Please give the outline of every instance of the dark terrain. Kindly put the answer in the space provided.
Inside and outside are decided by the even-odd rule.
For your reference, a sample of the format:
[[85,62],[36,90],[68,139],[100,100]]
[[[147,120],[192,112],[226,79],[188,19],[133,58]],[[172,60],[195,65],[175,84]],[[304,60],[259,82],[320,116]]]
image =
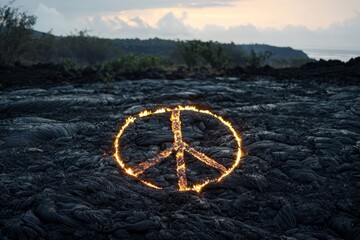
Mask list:
[[[52,73],[44,74],[42,84],[35,81],[38,73],[30,68],[15,72],[10,69],[1,69],[2,90],[0,94],[0,152],[2,156],[0,163],[0,239],[262,239],[360,239],[360,78],[355,66],[308,65],[302,69],[281,71],[264,68],[255,75],[243,70],[229,74],[240,78],[216,79],[206,75],[193,75],[194,79],[180,80],[123,80],[109,83],[99,82],[93,77],[93,83],[86,83],[86,75],[64,76],[48,80]],[[170,187],[160,190],[150,188],[122,172],[113,159],[113,141],[125,118],[142,110],[179,105],[194,105],[211,110],[229,120],[243,137],[244,156],[239,167],[221,183],[208,185],[200,194],[193,192],[178,192],[169,182],[174,181],[174,158],[169,158],[157,180]],[[183,118],[185,140],[216,159],[222,159],[226,167],[231,158],[232,144],[226,131],[205,117],[188,113]],[[128,161],[141,156],[148,157],[171,142],[170,123],[160,119],[152,121],[147,129],[133,127],[129,129],[126,151]],[[196,173],[201,166],[192,169]],[[9,84],[11,77],[16,80]]]

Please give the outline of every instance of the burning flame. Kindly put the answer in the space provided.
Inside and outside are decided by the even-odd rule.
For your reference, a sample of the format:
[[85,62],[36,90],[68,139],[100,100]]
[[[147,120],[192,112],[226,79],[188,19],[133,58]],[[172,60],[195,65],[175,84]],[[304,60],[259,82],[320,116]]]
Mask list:
[[[241,139],[238,133],[236,132],[231,123],[225,120],[221,117],[207,110],[203,110],[199,109],[194,106],[179,106],[175,108],[163,108],[152,111],[146,110],[141,112],[135,117],[131,116],[126,119],[124,124],[121,128],[116,137],[114,142],[115,152],[114,156],[116,161],[127,174],[138,178],[144,171],[160,162],[164,159],[168,157],[174,152],[176,152],[176,168],[178,179],[178,186],[180,191],[194,191],[199,192],[208,184],[214,182],[219,182],[232,172],[240,163],[242,153],[241,148]],[[135,122],[135,119],[142,118],[156,114],[166,113],[167,112],[171,112],[170,120],[172,125],[172,131],[174,135],[174,141],[172,146],[158,154],[156,157],[149,159],[139,164],[139,168],[135,169],[127,166],[121,157],[119,149],[120,147],[120,138],[128,126]],[[235,160],[231,166],[227,168],[204,154],[189,146],[182,138],[181,122],[180,117],[181,111],[191,111],[206,114],[216,118],[230,130],[234,137],[237,144],[237,151]],[[188,186],[186,175],[186,165],[184,157],[185,152],[190,154],[200,161],[217,170],[221,173],[220,177],[213,179],[208,179],[201,183],[194,184],[193,186]],[[160,189],[162,188],[150,182],[140,179],[140,181],[146,185],[156,189]]]

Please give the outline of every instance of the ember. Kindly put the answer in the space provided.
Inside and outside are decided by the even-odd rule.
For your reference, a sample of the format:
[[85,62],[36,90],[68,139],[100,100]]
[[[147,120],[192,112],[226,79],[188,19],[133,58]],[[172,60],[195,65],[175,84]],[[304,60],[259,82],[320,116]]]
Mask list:
[[[207,110],[201,110],[193,106],[179,106],[175,108],[163,108],[153,111],[146,110],[135,116],[128,117],[118,133],[114,142],[115,152],[114,156],[116,161],[127,174],[137,178],[147,170],[160,162],[175,152],[176,162],[176,171],[178,179],[178,189],[181,191],[192,191],[201,192],[204,186],[212,182],[219,182],[228,175],[239,165],[242,153],[241,150],[241,139],[239,135],[232,126],[231,123],[225,120],[221,117]],[[127,166],[121,156],[120,151],[120,139],[127,127],[134,123],[137,119],[147,117],[156,114],[166,113],[170,111],[171,115],[170,119],[171,123],[171,127],[174,137],[174,141],[172,146],[161,152],[156,156],[141,163],[135,168]],[[218,120],[230,130],[237,144],[237,150],[235,159],[233,163],[230,167],[226,167],[199,151],[192,147],[187,143],[183,141],[181,125],[182,125],[180,117],[182,111],[191,111],[209,115],[216,118]],[[184,156],[185,151],[186,152],[200,161],[213,168],[218,170],[220,174],[219,177],[212,179],[206,179],[205,181],[198,183],[189,186],[186,175],[186,164]],[[162,188],[153,183],[140,179],[140,181],[148,186],[158,189]]]

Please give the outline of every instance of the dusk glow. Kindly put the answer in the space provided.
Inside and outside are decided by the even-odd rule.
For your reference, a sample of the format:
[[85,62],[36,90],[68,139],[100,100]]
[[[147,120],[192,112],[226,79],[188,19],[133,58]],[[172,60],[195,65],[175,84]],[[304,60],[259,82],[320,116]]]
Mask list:
[[170,39],[190,39],[215,40],[223,42],[248,43],[263,43],[301,48],[324,47],[330,48],[360,50],[360,1],[356,0],[343,1],[339,0],[319,0],[311,1],[289,0],[247,0],[233,1],[229,0],[217,1],[165,1],[161,0],[147,1],[122,1],[108,0],[104,1],[82,0],[76,2],[51,0],[47,1],[36,0],[30,1],[20,0],[15,3],[21,6],[26,10],[39,16],[35,28],[41,31],[48,31],[52,29],[54,34],[65,35],[77,29],[89,29],[94,34],[102,37],[117,38],[136,38],[145,39],[155,37]]

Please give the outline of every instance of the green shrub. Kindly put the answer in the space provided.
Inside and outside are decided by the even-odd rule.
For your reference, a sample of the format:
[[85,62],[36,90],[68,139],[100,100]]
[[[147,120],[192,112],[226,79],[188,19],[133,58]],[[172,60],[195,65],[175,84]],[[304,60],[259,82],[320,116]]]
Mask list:
[[187,66],[191,68],[195,67],[208,66],[215,68],[223,67],[228,65],[229,59],[225,53],[223,45],[217,42],[203,42],[199,40],[193,40],[191,41],[185,41],[187,42],[180,41],[178,42],[176,51],[177,51],[182,60]]
[[265,63],[267,59],[271,57],[272,53],[268,51],[263,52],[259,52],[257,53],[252,49],[248,57],[248,64],[250,68],[256,69],[260,67],[264,66]]
[[25,12],[21,12],[19,8],[16,8],[11,5],[15,2],[13,0],[5,5],[0,6],[0,63],[5,64],[12,63],[15,59],[19,57],[19,51],[24,42],[29,39],[31,32],[32,28],[36,22],[36,16],[29,15]]
[[162,69],[170,65],[170,64],[167,58],[156,56],[151,56],[147,55],[141,56],[136,56],[133,54],[127,54],[129,55],[125,55],[121,56],[110,64],[111,65],[111,69],[116,72],[125,72],[142,71],[155,68]]

